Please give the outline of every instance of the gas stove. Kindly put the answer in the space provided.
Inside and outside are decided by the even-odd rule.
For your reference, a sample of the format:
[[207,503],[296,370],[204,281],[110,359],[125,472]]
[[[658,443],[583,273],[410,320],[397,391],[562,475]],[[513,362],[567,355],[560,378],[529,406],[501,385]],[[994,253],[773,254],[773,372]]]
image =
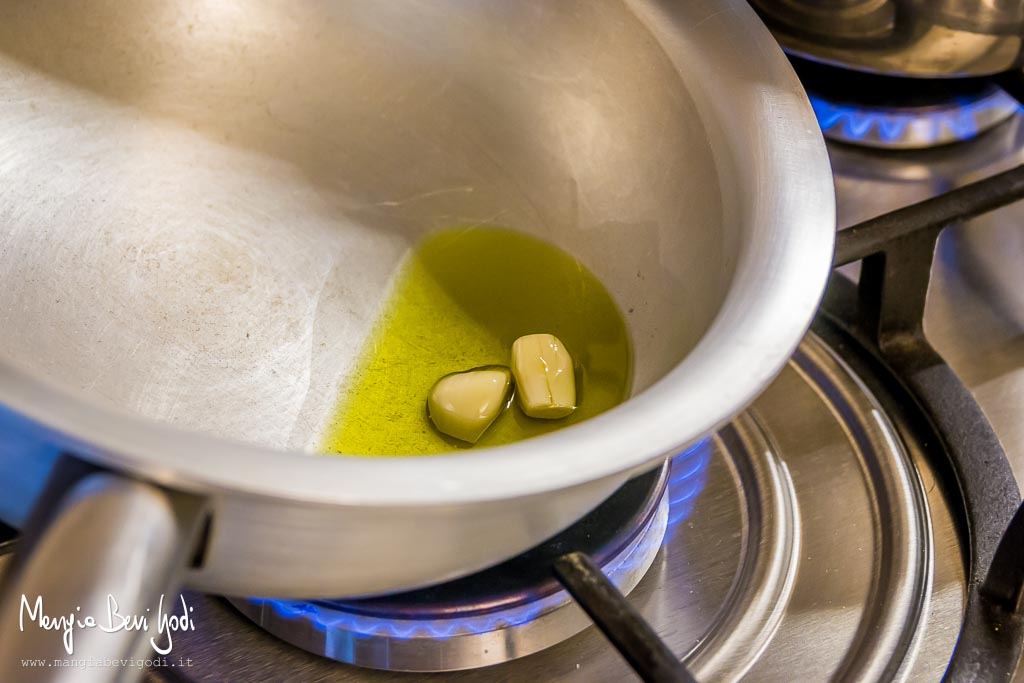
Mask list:
[[[419,591],[371,599],[298,601],[185,594],[196,629],[175,635],[173,656],[145,673],[147,681],[410,681],[434,671],[453,681],[620,681],[639,676],[647,680],[940,680],[954,659],[956,681],[982,661],[976,680],[1008,680],[1006,664],[1018,654],[1022,617],[994,613],[981,587],[991,561],[1008,570],[984,584],[1011,593],[1020,589],[1024,540],[997,545],[1024,480],[1024,203],[1024,173],[1010,170],[1024,164],[1024,122],[1010,84],[975,79],[954,84],[879,81],[797,63],[831,147],[841,230],[835,272],[816,322],[781,375],[741,416],[661,469],[633,480],[581,522],[536,549],[476,575]],[[921,328],[938,357],[921,343]],[[943,196],[914,210],[903,207]],[[949,193],[990,177],[989,183]]]
[[[629,484],[640,509],[651,509],[632,566],[650,567],[635,588],[629,572],[619,580],[617,552],[602,564],[608,576],[630,594],[630,601],[674,654],[687,655],[687,665],[697,680],[716,680],[746,673],[756,680],[779,680],[797,667],[808,680],[822,680],[842,672],[869,679],[897,673],[938,679],[953,648],[962,608],[963,573],[950,514],[920,447],[906,448],[877,399],[817,334],[811,333],[782,375],[751,409],[711,439],[675,458],[667,472],[656,472]],[[578,607],[563,599],[560,604],[540,603],[531,621],[522,624],[492,608],[481,624],[462,614],[488,599],[469,589],[423,591],[434,610],[417,615],[418,594],[359,604],[261,600],[233,601],[195,596],[197,624],[204,626],[175,640],[175,651],[198,663],[185,680],[249,680],[268,671],[288,672],[298,680],[409,680],[412,674],[374,671],[339,664],[289,646],[284,640],[332,659],[380,669],[447,670],[517,658],[488,668],[448,673],[445,680],[628,680],[630,667],[594,627],[531,656],[526,656],[550,637],[558,639],[587,623]],[[509,566],[471,581],[486,596],[501,596],[503,583],[537,570],[534,564],[525,572]],[[573,543],[554,541],[562,553],[584,546],[595,529]],[[659,546],[651,562],[643,548],[652,533]],[[445,614],[450,592],[463,601]],[[814,648],[804,643],[810,631],[819,642]]]
[[[938,226],[873,244],[870,232],[907,232],[902,226],[935,218],[926,211],[868,220],[1024,164],[1024,121],[1014,100],[994,83],[959,83],[943,98],[941,84],[929,83],[922,93],[880,103],[877,89],[859,110],[854,97],[828,100],[836,88],[817,66],[802,64],[809,90],[829,139],[842,228],[869,221],[840,236],[838,266],[820,316],[786,369],[753,405],[718,434],[674,459],[668,467],[635,480],[582,522],[543,546],[479,575],[409,594],[359,601],[290,601],[189,595],[198,630],[177,637],[174,651],[192,665],[151,669],[151,681],[301,680],[324,681],[414,681],[417,672],[445,671],[445,681],[578,681],[663,680],[939,680],[968,647],[994,647],[960,630],[984,630],[972,603],[994,548],[973,537],[994,532],[983,525],[1005,512],[976,494],[1014,496],[1024,477],[1024,252],[1024,201],[986,212],[1021,195],[1024,183],[1013,177],[982,189],[930,209],[946,216],[928,278],[930,245]],[[930,415],[914,392],[931,390],[920,370],[942,362],[898,349],[902,325],[912,332],[922,312],[927,339],[971,393],[938,387],[952,416]],[[936,446],[949,429],[967,430],[965,453],[994,448],[1001,462],[963,464]],[[625,605],[599,581],[601,574],[629,598]],[[957,485],[963,467],[987,470]],[[985,417],[1000,441],[986,443]]]

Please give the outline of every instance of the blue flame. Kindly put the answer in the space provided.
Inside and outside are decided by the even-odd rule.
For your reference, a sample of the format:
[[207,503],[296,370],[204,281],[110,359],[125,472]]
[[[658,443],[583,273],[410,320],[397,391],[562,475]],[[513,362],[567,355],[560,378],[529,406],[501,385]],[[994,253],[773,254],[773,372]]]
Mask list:
[[[273,610],[275,614],[286,619],[304,619],[320,631],[332,633],[324,639],[326,656],[342,661],[354,661],[354,646],[358,639],[377,636],[401,639],[427,638],[441,639],[487,632],[527,623],[565,603],[566,596],[561,591],[546,598],[496,613],[436,620],[405,620],[387,619],[341,611],[326,605],[313,602],[257,598],[249,598],[250,602]],[[712,451],[710,439],[706,439],[672,459],[668,485],[669,508],[665,539],[692,512],[695,501],[705,484]],[[659,534],[649,534],[642,537],[630,551],[613,565],[603,569],[616,586],[650,557],[653,544],[663,543]]]
[[976,100],[961,97],[956,100],[958,107],[953,111],[938,111],[931,113],[889,111],[883,112],[873,111],[850,105],[832,103],[818,96],[808,95],[822,131],[836,133],[844,139],[855,141],[866,140],[874,130],[881,142],[890,143],[899,141],[912,125],[921,145],[950,140],[943,132],[948,131],[953,140],[968,140],[979,134],[978,120],[983,113],[995,110],[1012,112],[1020,110],[1020,105],[1013,102],[1010,97],[1001,94]]
[[674,458],[671,462],[667,494],[669,498],[669,516],[665,539],[666,543],[672,539],[678,526],[691,515],[698,494],[704,489],[707,479],[707,469],[712,457],[713,447],[710,439],[705,439]]

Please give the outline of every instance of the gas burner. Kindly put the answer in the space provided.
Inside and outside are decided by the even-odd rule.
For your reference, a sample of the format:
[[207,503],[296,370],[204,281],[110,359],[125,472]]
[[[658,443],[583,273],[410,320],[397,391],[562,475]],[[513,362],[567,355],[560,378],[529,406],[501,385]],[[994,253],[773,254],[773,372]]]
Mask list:
[[[196,671],[151,671],[149,683],[234,680],[403,681],[406,675],[337,664],[339,660],[377,668],[447,670],[494,665],[457,674],[462,683],[507,680],[617,681],[629,678],[629,666],[594,627],[567,638],[588,623],[549,579],[552,559],[576,548],[586,548],[624,592],[634,587],[628,600],[699,681],[728,679],[787,680],[797,670],[809,681],[843,676],[858,680],[884,679],[898,671],[906,679],[937,678],[950,659],[963,607],[963,569],[950,511],[925,456],[926,448],[899,430],[887,415],[902,423],[900,404],[880,385],[868,388],[835,349],[813,333],[807,336],[791,363],[750,409],[712,438],[673,460],[664,497],[648,474],[615,495],[631,499],[613,533],[597,520],[569,530],[570,539],[536,550],[499,568],[421,592],[362,601],[233,601],[260,629],[220,598],[189,596],[198,630],[175,635],[175,653],[203,664]],[[828,638],[807,639],[815,624],[827,624]]]
[[[1024,443],[1012,409],[997,439],[976,399],[924,337],[925,301],[964,274],[947,254],[951,235],[940,230],[1024,198],[1023,166],[858,224],[838,235],[835,265],[863,263],[857,284],[835,272],[813,327],[787,366],[750,408],[714,436],[672,462],[668,496],[659,496],[656,473],[626,486],[636,488],[612,532],[597,540],[603,522],[563,546],[538,550],[489,572],[406,595],[357,601],[235,601],[241,610],[270,629],[259,629],[223,599],[191,594],[197,631],[175,636],[176,654],[203,664],[196,670],[147,670],[147,683],[237,680],[406,681],[407,674],[341,665],[335,660],[396,669],[449,670],[493,664],[451,675],[463,683],[509,680],[613,681],[629,677],[629,662],[645,680],[692,680],[687,676],[652,676],[657,667],[609,647],[598,629],[587,629],[562,643],[546,647],[579,629],[565,626],[574,609],[548,578],[554,560],[577,548],[588,551],[630,597],[611,604],[610,613],[639,612],[676,666],[680,660],[697,681],[747,678],[766,681],[809,680],[1010,680],[1020,657],[1024,620],[1019,607],[1024,588],[1024,512],[1011,464]],[[961,172],[974,173],[1014,139],[1021,119],[969,145],[899,154],[847,148],[843,151],[929,166],[954,150],[975,150]],[[973,356],[999,333],[980,325],[967,306],[945,313],[961,328]],[[861,196],[868,212],[884,207],[877,186],[867,186]],[[1019,403],[1020,390],[1004,382],[997,408]],[[930,191],[962,184],[941,174],[924,176]],[[591,603],[587,610],[608,635],[608,615]],[[987,383],[1000,373],[987,366],[972,373]],[[879,179],[912,179],[891,169]],[[928,320],[929,334],[942,328],[933,314]],[[654,545],[653,563],[640,547]],[[991,248],[1007,250],[1004,239]]]
[[669,499],[677,501],[671,520],[676,524],[685,513],[685,503],[699,491],[707,459],[704,448],[699,447],[678,458],[670,482],[666,466],[626,484],[604,504],[575,525],[544,544],[487,571],[429,588],[375,599],[299,601],[252,599],[232,601],[239,610],[271,633],[299,647],[336,660],[372,668],[422,672],[456,670],[490,665],[530,654],[564,640],[585,629],[591,622],[558,582],[550,569],[556,559],[571,551],[583,551],[601,565],[603,572],[624,595],[630,593],[652,564],[669,526]]
[[989,79],[910,79],[864,73],[793,58],[794,67],[800,76],[825,136],[831,140],[863,146],[893,149],[918,149],[934,147],[972,139],[1012,117],[1020,108],[1018,102]]

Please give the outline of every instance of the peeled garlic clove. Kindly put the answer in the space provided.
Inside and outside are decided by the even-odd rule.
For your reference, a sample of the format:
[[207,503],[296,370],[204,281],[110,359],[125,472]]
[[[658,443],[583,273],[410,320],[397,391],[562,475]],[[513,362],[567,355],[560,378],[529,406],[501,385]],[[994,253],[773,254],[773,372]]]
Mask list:
[[428,415],[438,431],[471,444],[477,442],[508,403],[508,395],[511,385],[511,374],[508,368],[500,366],[489,366],[484,368],[446,375],[436,382],[430,392],[427,403]]
[[512,370],[517,386],[517,394],[520,405],[527,416],[535,418],[555,419],[564,417],[572,413],[576,406],[576,387],[572,359],[562,342],[552,334],[532,334],[517,338],[512,347]]

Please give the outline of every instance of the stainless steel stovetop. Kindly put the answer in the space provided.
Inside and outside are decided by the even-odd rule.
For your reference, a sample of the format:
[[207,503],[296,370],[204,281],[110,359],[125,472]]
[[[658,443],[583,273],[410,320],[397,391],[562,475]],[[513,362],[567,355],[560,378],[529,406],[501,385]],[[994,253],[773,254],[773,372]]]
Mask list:
[[[841,359],[811,332],[786,370],[749,410],[714,438],[674,462],[664,543],[629,598],[678,657],[683,657],[698,680],[728,680],[743,675],[758,681],[819,680],[939,680],[948,663],[961,623],[965,580],[961,547],[946,501],[920,448],[897,435],[883,395],[868,390]],[[945,231],[938,246],[925,321],[929,339],[971,389],[1003,443],[1019,483],[1024,485],[1024,227],[1024,202]],[[841,226],[847,226],[1024,162],[1024,117],[1017,115],[974,140],[931,150],[891,152],[831,144]],[[154,681],[302,680],[307,681],[409,681],[428,675],[357,668],[307,653],[259,629],[224,599],[191,595],[197,631],[175,638],[175,655],[189,659],[192,666],[156,669],[147,674]],[[622,681],[635,674],[594,627],[540,652],[485,668],[443,674],[444,681]],[[395,643],[373,632],[334,639],[334,657],[349,659],[360,648],[373,666],[410,662]],[[497,628],[488,642],[508,658],[540,647],[549,633]],[[451,630],[444,654],[422,655],[428,668],[460,666],[466,649],[481,646]],[[298,642],[316,642],[302,616],[268,606],[264,615]],[[411,631],[392,639],[424,635]]]

